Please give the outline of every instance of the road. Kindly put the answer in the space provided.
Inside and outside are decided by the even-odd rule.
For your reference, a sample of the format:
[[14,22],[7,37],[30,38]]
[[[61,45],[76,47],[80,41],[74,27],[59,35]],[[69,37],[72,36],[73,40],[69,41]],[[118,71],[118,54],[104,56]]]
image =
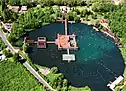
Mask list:
[[52,89],[52,87],[39,75],[38,72],[37,72],[26,62],[22,64],[30,71],[30,74],[31,72],[34,76],[34,77],[38,79],[40,83],[41,83],[45,86],[49,88],[50,90],[54,91],[56,90]]
[[[26,70],[29,70],[31,74],[33,74],[35,78],[39,80],[39,82],[43,84],[43,85],[47,87],[52,91],[57,91],[55,90],[42,78],[38,73],[38,72],[35,71],[30,65],[27,61],[22,64],[28,69]],[[0,36],[2,40],[7,46],[9,49],[13,54],[17,52],[15,50],[14,48],[7,39],[5,34],[4,34],[2,30],[0,30]],[[22,57],[24,56],[20,55],[21,58],[24,59],[26,59]]]
[[3,41],[5,44],[5,46],[6,44],[9,49],[13,54],[16,53],[15,49],[13,47],[7,39],[5,35],[2,31],[1,29],[0,32],[0,36]]

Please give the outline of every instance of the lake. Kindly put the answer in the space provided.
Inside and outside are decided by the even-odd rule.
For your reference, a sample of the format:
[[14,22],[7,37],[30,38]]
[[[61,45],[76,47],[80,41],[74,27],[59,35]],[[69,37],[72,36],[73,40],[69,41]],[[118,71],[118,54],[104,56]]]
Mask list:
[[[64,75],[68,80],[71,84],[73,86],[78,87],[82,87],[88,85],[92,90],[93,91],[111,91],[107,86],[108,82],[113,80],[120,75],[122,75],[124,70],[124,62],[119,49],[118,48],[115,44],[113,40],[102,33],[101,32],[97,32],[94,30],[93,30],[92,26],[87,26],[89,25],[78,23],[74,23],[76,24],[70,24],[68,25],[69,29],[69,34],[75,33],[77,36],[77,40],[79,48],[79,50],[74,51],[70,51],[70,53],[74,53],[76,56],[76,60],[77,61],[68,63],[67,61],[63,61],[62,59],[62,55],[63,53],[67,53],[66,51],[58,50],[56,45],[54,44],[50,44],[46,46],[49,46],[45,49],[37,49],[37,46],[35,45],[31,45],[31,51],[29,54],[30,58],[32,59],[33,63],[38,64],[42,66],[48,67],[50,68],[56,66],[60,71],[60,72],[64,74]],[[47,37],[47,40],[55,40],[57,33],[64,34],[64,24],[60,23],[53,23],[55,24],[51,24],[44,26],[41,28],[34,31],[30,32],[28,36],[32,39],[37,40],[37,36],[38,37],[44,36]]]

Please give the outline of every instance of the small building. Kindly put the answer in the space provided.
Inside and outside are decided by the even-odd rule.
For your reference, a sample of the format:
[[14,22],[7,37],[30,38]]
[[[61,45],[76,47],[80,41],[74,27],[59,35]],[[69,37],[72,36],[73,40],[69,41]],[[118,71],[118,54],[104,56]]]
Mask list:
[[46,37],[38,37],[37,48],[46,48]]
[[0,61],[2,61],[6,58],[5,54],[4,56],[0,50]]
[[124,80],[124,77],[120,76],[117,78],[116,79],[114,82],[110,82],[107,86],[113,91],[115,91],[115,87]]
[[18,6],[12,6],[8,5],[7,7],[14,12],[18,12],[20,9],[20,7]]
[[64,6],[60,6],[60,9],[62,13],[65,13],[66,10],[67,13],[70,12],[70,7]]
[[28,8],[26,7],[28,6],[20,6],[22,7],[18,6],[13,6],[7,5],[8,8],[14,12],[26,12]]
[[2,61],[6,58],[5,55],[1,55],[0,58],[1,62]]
[[21,9],[21,11],[27,11],[27,6],[22,6]]
[[75,55],[73,54],[63,54],[62,57],[63,60],[68,60],[68,62],[73,61],[75,61]]
[[19,12],[20,13],[24,13],[28,10],[27,6],[22,6]]

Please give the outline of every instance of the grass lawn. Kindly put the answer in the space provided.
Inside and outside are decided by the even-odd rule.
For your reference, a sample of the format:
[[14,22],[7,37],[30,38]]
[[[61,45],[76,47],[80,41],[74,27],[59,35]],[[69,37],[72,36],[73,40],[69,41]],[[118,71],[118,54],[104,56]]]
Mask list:
[[45,90],[44,90],[43,86],[39,84],[39,82],[25,69],[22,64],[15,62],[13,61],[12,63],[12,59],[9,59],[9,60],[1,62],[0,65],[0,91],[47,91]]
[[126,85],[125,85],[122,90],[122,91],[126,91]]

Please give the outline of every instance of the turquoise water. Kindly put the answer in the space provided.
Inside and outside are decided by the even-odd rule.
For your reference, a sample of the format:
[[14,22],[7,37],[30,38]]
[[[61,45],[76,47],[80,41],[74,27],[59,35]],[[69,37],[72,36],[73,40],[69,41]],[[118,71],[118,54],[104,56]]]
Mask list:
[[[94,31],[92,28],[92,26],[90,26],[83,24],[78,23],[76,24],[69,24],[69,33],[75,33],[77,36],[77,41],[79,46],[79,50],[75,51],[70,51],[70,53],[75,53],[76,55],[76,61],[74,62],[69,63],[64,61],[62,61],[62,53],[66,53],[66,51],[57,50],[57,46],[53,44],[48,45],[48,48],[46,49],[37,49],[36,44],[34,47],[32,44],[31,49],[31,53],[29,53],[30,56],[33,62],[34,63],[51,68],[51,67],[56,66],[58,67],[61,73],[63,73],[68,80],[71,84],[72,85],[76,87],[82,87],[88,85],[92,90],[93,91],[110,91],[106,85],[107,85],[110,80],[112,81],[115,79],[113,78],[123,74],[124,68],[124,64],[123,59],[120,53],[120,51],[115,44],[113,40],[103,34],[99,32]],[[46,36],[48,40],[53,40],[56,38],[56,34],[59,33],[64,34],[64,24],[63,24],[57,23],[59,24],[52,24],[45,26],[40,29],[37,30],[30,33],[29,36],[32,39],[37,39],[37,37],[44,36]]]

